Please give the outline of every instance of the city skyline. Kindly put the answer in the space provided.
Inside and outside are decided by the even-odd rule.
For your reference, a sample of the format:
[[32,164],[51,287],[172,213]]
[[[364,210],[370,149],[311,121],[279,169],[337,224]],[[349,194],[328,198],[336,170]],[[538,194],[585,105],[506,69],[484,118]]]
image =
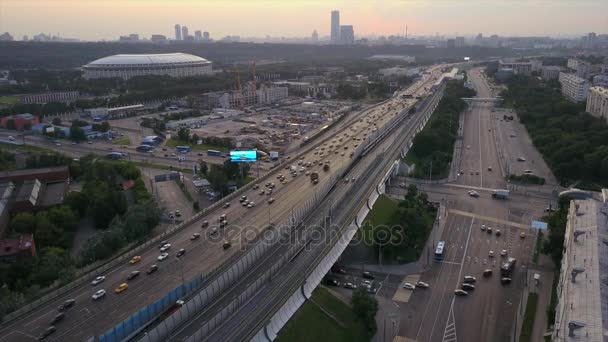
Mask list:
[[[292,1],[287,4],[279,1],[266,0],[262,5],[240,0],[234,0],[229,3],[212,0],[203,3],[191,0],[164,1],[160,0],[90,0],[85,3],[71,0],[44,1],[40,0],[4,0],[0,6],[0,32],[9,32],[17,39],[42,32],[85,40],[116,40],[119,36],[134,33],[146,38],[154,34],[162,34],[173,39],[175,23],[209,32],[216,38],[231,35],[251,37],[310,37],[311,30],[316,29],[321,37],[328,37],[330,33],[330,14],[332,10],[340,11],[340,20],[354,26],[356,37],[378,35],[404,34],[406,24],[410,35],[422,35],[471,36],[481,32],[485,35],[497,34],[504,36],[575,36],[593,32],[603,33],[608,24],[608,20],[604,15],[608,6],[601,1],[591,0],[572,2],[564,0],[552,1],[473,1],[463,2],[447,0],[434,2],[417,0],[405,1],[389,0],[375,3],[339,1]],[[141,12],[142,5],[146,7],[146,13]],[[184,6],[188,6],[188,11],[183,11]]]

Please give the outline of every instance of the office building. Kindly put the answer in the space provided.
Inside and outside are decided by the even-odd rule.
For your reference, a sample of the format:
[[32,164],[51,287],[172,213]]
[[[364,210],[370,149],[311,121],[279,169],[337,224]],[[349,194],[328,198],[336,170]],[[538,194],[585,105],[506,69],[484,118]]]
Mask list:
[[455,48],[456,46],[456,40],[454,39],[448,39],[446,42],[447,49],[448,48]]
[[499,69],[512,69],[516,75],[530,75],[532,71],[532,63],[530,62],[512,62],[500,60],[499,63]]
[[559,74],[562,70],[562,68],[558,66],[543,66],[541,70],[541,78],[544,80],[556,80],[559,78]]
[[340,40],[340,16],[339,11],[335,10],[331,12],[331,34],[330,38],[332,43],[338,43]]
[[465,38],[463,37],[456,37],[455,40],[455,46],[458,48],[464,47],[465,45]]
[[593,77],[593,86],[595,86],[608,87],[608,76],[607,74],[603,74],[601,75],[597,75]]
[[194,40],[197,41],[201,41],[202,39],[202,32],[200,30],[196,30],[194,36]]
[[342,44],[353,44],[354,42],[354,30],[352,25],[341,25],[340,28],[340,40]]
[[210,36],[209,32],[205,32],[207,31],[203,32],[203,38],[205,41],[209,41],[210,40]]
[[115,55],[102,58],[91,62],[83,66],[84,74],[84,79],[112,78],[116,77],[127,79],[137,76],[148,75],[167,75],[171,77],[185,77],[203,75],[208,75],[212,73],[212,63],[204,58],[184,53],[172,53],[168,54],[147,54]]
[[35,94],[28,94],[20,95],[19,98],[20,102],[24,104],[45,104],[49,102],[54,102],[69,103],[77,100],[80,95],[78,91],[68,91],[66,92],[54,92]]
[[576,70],[579,62],[579,60],[575,58],[569,58],[567,62],[567,66],[569,69]]
[[584,101],[587,97],[589,88],[589,82],[573,74],[569,73],[560,72],[559,77],[559,81],[561,85],[561,89],[562,95],[566,97],[569,100],[575,102],[580,102]]
[[608,287],[605,282],[608,277],[608,246],[604,237],[608,235],[608,223],[606,219],[608,208],[606,201],[608,190],[603,189],[602,202],[594,199],[576,200],[571,201],[568,214],[564,238],[563,253],[558,283],[556,290],[557,301],[555,309],[555,322],[552,334],[552,341],[569,342],[606,342],[606,331],[608,331]]
[[596,117],[604,119],[608,124],[608,88],[596,86],[589,89],[586,106],[586,111]]
[[181,34],[182,40],[187,40],[188,34],[189,36],[188,31],[188,27],[186,26],[182,26],[181,31],[182,29],[182,36]]
[[318,34],[316,30],[314,30],[311,37],[312,42],[316,44],[317,42],[318,44]]
[[151,42],[156,43],[161,43],[166,41],[166,36],[158,34],[155,34],[151,36]]
[[176,24],[175,27],[175,40],[182,40],[182,33],[181,26],[178,24]]

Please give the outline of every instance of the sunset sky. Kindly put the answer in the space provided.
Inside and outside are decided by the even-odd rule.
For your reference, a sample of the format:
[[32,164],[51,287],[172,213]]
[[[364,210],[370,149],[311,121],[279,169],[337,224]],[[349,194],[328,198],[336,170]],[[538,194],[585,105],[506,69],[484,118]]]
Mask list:
[[407,23],[409,33],[415,35],[429,35],[437,33],[447,35],[470,35],[478,33],[521,36],[526,35],[579,35],[589,32],[606,33],[608,26],[608,0],[399,0],[370,1],[358,0],[265,0],[261,1],[249,0],[0,0],[0,33],[8,31],[17,39],[42,32],[86,40],[117,39],[119,35],[139,33],[141,37],[148,37],[152,34],[162,34],[173,38],[173,28],[176,23],[188,26],[192,35],[195,30],[210,31],[212,38],[220,38],[226,35],[255,36],[309,36],[315,28],[321,36],[329,35],[330,25],[330,11],[334,9],[340,10],[342,24],[353,24],[357,36],[374,34],[378,35],[403,34]]

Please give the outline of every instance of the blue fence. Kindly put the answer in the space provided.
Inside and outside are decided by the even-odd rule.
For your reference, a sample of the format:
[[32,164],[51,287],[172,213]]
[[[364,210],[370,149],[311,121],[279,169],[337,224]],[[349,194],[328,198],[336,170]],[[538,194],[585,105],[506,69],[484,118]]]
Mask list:
[[198,276],[189,283],[179,286],[165,296],[154,303],[145,307],[128,318],[113,328],[109,330],[99,338],[99,342],[120,342],[134,333],[175,304],[178,299],[182,299],[188,294],[198,289],[201,285],[203,281],[203,276]]

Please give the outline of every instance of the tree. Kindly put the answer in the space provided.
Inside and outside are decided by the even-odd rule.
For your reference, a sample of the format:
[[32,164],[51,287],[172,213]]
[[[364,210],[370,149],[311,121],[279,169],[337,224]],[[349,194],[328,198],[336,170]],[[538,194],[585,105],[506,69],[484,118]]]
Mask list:
[[36,228],[36,221],[35,217],[31,213],[25,212],[21,212],[16,215],[10,222],[10,229],[15,232],[20,233],[33,233]]
[[355,315],[363,324],[370,338],[376,333],[377,327],[375,317],[378,310],[378,304],[377,300],[373,297],[369,295],[363,287],[359,287],[358,289],[353,292],[351,300],[353,311]]
[[200,162],[200,172],[204,175],[206,175],[208,171],[208,166],[206,162],[202,160]]
[[61,126],[62,122],[60,118],[59,117],[55,117],[54,119],[53,117],[52,124],[57,126]]
[[80,126],[72,125],[70,128],[70,139],[74,141],[83,141],[87,140],[86,135]]
[[6,122],[6,129],[10,130],[14,130],[16,129],[15,120],[13,118],[9,118]]
[[212,165],[207,175],[207,179],[211,185],[214,190],[218,192],[223,196],[228,193],[228,179],[222,168],[216,165]]
[[190,137],[190,130],[187,128],[179,128],[177,134],[178,140],[186,142],[189,141]]
[[88,200],[87,196],[83,193],[79,191],[70,191],[66,197],[64,203],[77,212],[79,216],[85,216],[88,205]]

